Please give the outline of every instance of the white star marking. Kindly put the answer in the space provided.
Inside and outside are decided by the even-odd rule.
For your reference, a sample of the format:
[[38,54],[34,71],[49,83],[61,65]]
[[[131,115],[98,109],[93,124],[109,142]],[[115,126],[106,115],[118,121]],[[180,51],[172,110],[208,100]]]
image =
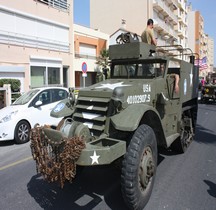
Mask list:
[[190,80],[190,86],[192,86],[193,76],[192,69],[191,67]]
[[87,126],[89,126],[87,127],[91,129],[93,127],[93,123],[88,122],[84,122],[86,123],[82,123]]
[[119,83],[112,84],[108,83],[107,84],[103,84],[99,87],[94,87],[97,88],[107,88],[113,90],[117,87],[130,86],[132,85],[123,85],[123,82],[119,82]]
[[95,150],[93,156],[90,156],[91,160],[92,158],[92,164],[91,162],[92,166],[94,163],[99,164],[98,159],[100,156],[101,155],[97,155],[96,152]]
[[93,106],[94,105],[90,106],[86,109],[91,110],[93,109]]
[[100,116],[99,114],[90,113],[82,112],[83,118],[88,119],[92,119],[96,118]]

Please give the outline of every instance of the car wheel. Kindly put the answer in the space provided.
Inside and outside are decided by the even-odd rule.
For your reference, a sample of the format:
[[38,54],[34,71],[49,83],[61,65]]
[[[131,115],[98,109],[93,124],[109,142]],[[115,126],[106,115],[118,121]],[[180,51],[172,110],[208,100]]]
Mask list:
[[28,122],[24,121],[20,121],[16,126],[15,130],[14,139],[16,143],[20,144],[25,143],[29,141],[30,130],[30,126]]
[[122,167],[121,184],[122,194],[125,202],[130,209],[143,209],[147,203],[150,197],[152,190],[156,174],[157,162],[157,145],[156,138],[154,132],[150,126],[144,124],[139,127],[134,134],[128,147],[123,162]]

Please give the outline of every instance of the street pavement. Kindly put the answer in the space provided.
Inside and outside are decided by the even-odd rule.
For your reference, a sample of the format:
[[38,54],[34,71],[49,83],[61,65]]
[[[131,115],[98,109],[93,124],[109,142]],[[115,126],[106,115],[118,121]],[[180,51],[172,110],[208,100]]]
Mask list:
[[[75,179],[72,184],[68,183],[62,189],[55,184],[50,184],[44,181],[42,177],[36,173],[35,162],[31,159],[30,142],[22,145],[17,145],[12,142],[0,142],[0,209],[15,210],[32,210],[30,209],[39,210],[41,209],[54,210],[62,209],[67,210],[87,210],[91,209],[98,210],[124,210],[126,207],[121,196],[120,181],[120,171],[115,165],[107,166],[102,166],[94,168],[85,168],[81,175]],[[145,210],[160,210],[164,209],[171,210],[216,210],[216,116],[216,104],[200,104],[199,107],[196,133],[195,138],[185,154],[177,154],[169,150],[160,150],[158,161],[157,175],[152,194]]]

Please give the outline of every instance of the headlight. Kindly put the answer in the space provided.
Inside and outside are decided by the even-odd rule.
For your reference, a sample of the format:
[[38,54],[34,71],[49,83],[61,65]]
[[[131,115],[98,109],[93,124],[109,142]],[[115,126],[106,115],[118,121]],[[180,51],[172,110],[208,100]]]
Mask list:
[[111,99],[112,99],[114,103],[114,107],[115,107],[117,112],[118,112],[122,109],[122,105],[124,101],[124,92],[122,88],[120,87],[116,87],[113,92]]
[[122,88],[120,87],[116,87],[114,90],[111,98],[115,101],[119,101],[123,103],[124,99],[124,92]]
[[0,123],[3,123],[11,120],[13,117],[14,116],[17,114],[18,110],[17,110],[15,111],[14,111],[4,117],[0,120]]

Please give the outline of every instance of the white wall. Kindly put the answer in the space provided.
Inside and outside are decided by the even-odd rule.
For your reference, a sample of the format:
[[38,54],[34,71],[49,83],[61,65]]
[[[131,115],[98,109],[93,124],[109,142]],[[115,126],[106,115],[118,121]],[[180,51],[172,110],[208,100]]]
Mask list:
[[49,48],[49,45],[52,45],[52,48],[59,48],[59,44],[66,47],[65,49],[69,48],[69,26],[64,25],[34,16],[30,14],[22,13],[15,10],[10,9],[0,6],[0,43],[4,43],[13,42],[10,44],[26,44],[26,46],[31,46],[35,47],[35,45],[39,44],[39,46],[43,46],[43,48]]

